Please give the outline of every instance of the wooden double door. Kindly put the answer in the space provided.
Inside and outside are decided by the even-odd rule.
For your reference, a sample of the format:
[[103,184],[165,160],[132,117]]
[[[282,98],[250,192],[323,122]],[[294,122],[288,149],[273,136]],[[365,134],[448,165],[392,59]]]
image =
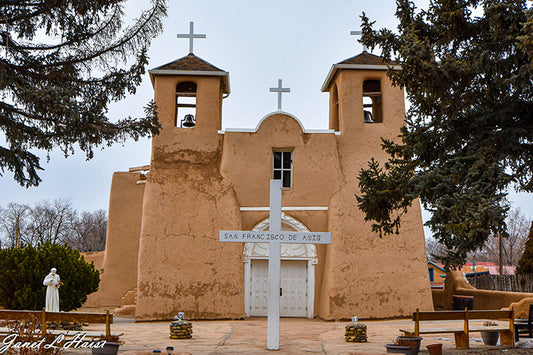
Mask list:
[[[280,317],[307,317],[308,278],[307,265],[307,260],[281,260],[281,267],[280,271],[281,277]],[[250,316],[268,316],[268,260],[258,259],[251,260],[251,295]]]

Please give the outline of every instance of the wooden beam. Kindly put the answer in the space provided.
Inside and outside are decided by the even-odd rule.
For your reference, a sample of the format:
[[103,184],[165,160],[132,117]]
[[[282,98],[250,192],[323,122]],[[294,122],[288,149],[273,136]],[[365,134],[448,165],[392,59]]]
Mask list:
[[420,320],[419,315],[419,310],[417,307],[415,315],[415,336],[419,336],[419,330],[420,332],[419,323]]
[[471,319],[481,319],[502,320],[511,320],[513,319],[513,315],[511,310],[472,310],[468,312],[470,320]]
[[106,338],[109,338],[111,334],[110,327],[110,314],[109,310],[106,310]]
[[456,332],[454,332],[455,342],[457,350],[458,349],[468,349],[469,347],[469,341],[468,334],[460,331]]
[[46,316],[46,311],[44,307],[42,308],[41,317],[41,333],[44,337],[45,336],[47,331]]
[[[413,312],[413,321],[417,321],[416,320],[418,316],[419,321],[444,320],[464,320],[464,315],[465,311],[461,310],[459,311],[445,311],[423,312]],[[512,312],[509,310],[468,310],[469,319],[483,319],[504,320],[508,320],[512,318]]]
[[[462,311],[446,311],[424,312],[419,312],[418,315],[420,321],[433,320],[464,320],[464,311],[460,310]],[[413,320],[415,320],[416,313],[414,313],[413,316]]]
[[465,307],[464,318],[464,331],[467,335],[468,337],[468,326],[469,314],[468,309],[469,308]]
[[144,165],[146,166],[133,167],[129,168],[129,172],[133,172],[144,171],[150,170],[150,165]]

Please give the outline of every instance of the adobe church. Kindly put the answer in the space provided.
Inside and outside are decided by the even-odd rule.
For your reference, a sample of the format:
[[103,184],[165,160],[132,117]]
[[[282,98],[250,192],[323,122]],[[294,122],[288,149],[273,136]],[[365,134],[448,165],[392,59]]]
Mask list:
[[382,161],[388,157],[381,151],[380,138],[395,139],[404,123],[405,110],[403,90],[392,86],[386,75],[387,66],[380,57],[364,52],[332,66],[320,90],[329,94],[329,130],[307,130],[298,118],[280,109],[263,117],[254,129],[221,129],[223,100],[230,94],[229,73],[194,55],[192,51],[187,56],[149,70],[162,129],[153,139],[150,165],[114,173],[110,193],[108,230],[99,291],[89,296],[86,306],[111,307],[128,306],[136,320],[166,320],[183,311],[188,319],[231,319],[267,315],[268,279],[268,245],[261,243],[219,243],[219,230],[267,231],[269,227],[269,179],[282,179],[282,230],[295,231],[332,232],[331,245],[297,244],[282,244],[280,316],[318,318],[329,320],[406,316],[416,309],[433,310],[420,207],[415,203],[404,218],[399,236],[378,237],[357,207],[358,173],[372,157]]

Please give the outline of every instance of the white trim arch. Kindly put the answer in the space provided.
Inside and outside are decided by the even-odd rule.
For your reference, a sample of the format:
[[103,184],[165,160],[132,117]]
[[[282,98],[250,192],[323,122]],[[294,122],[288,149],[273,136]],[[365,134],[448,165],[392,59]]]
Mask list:
[[[318,261],[316,247],[314,244],[281,244],[281,260],[307,260],[307,318],[313,318],[314,314],[315,267]],[[269,251],[268,243],[245,243],[243,252],[244,274],[244,297],[245,315],[250,317],[251,301],[251,263],[252,259],[268,259]],[[303,224],[294,218],[282,213],[282,231],[290,231],[309,232],[309,229]],[[269,218],[266,218],[255,226],[251,231],[268,231],[269,225]]]
[[283,111],[275,111],[266,115],[260,120],[255,129],[253,128],[227,128],[223,130],[218,130],[217,133],[221,134],[225,134],[225,132],[235,132],[256,133],[259,129],[263,122],[270,117],[276,115],[285,115],[290,117],[296,121],[300,127],[303,133],[310,134],[314,133],[321,134],[333,134],[337,135],[338,132],[335,132],[335,130],[327,129],[305,129],[301,121],[294,115],[290,113]]

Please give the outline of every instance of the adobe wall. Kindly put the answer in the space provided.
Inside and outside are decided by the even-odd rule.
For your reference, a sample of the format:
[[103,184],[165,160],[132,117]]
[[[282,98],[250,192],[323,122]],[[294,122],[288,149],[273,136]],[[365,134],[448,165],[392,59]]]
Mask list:
[[[341,71],[336,80],[339,99],[339,137],[332,134],[305,134],[293,117],[277,113],[265,119],[256,133],[216,133],[220,127],[222,99],[219,78],[187,76],[186,80],[196,82],[198,89],[196,127],[189,129],[175,128],[175,87],[184,77],[155,76],[155,96],[163,128],[161,134],[153,138],[151,164],[142,201],[142,223],[138,248],[138,264],[136,320],[155,320],[170,319],[179,312],[184,312],[189,319],[239,318],[244,316],[243,273],[243,243],[222,243],[218,241],[218,231],[222,229],[250,229],[269,216],[267,212],[240,211],[240,207],[264,207],[269,205],[269,181],[272,177],[272,149],[291,149],[294,153],[293,188],[283,191],[283,206],[328,207],[328,211],[292,211],[285,213],[303,222],[311,231],[332,231],[332,245],[317,245],[318,264],[315,270],[315,313],[321,318],[331,320],[345,319],[355,315],[361,318],[382,318],[408,315],[416,309],[431,310],[432,306],[420,209],[417,201],[403,219],[400,235],[379,238],[358,208],[354,194],[358,193],[357,178],[359,171],[372,156],[382,161],[387,157],[380,149],[380,137],[395,139],[404,117],[403,91],[390,87],[383,71],[365,71],[365,77],[354,71]],[[362,79],[382,79],[383,105],[383,124],[364,124],[362,117]]]
[[218,230],[223,229],[242,229],[238,203],[232,185],[219,173],[222,142],[222,137],[215,132],[219,126],[221,98],[219,78],[203,77],[191,77],[186,80],[196,82],[198,86],[197,113],[197,127],[190,129],[175,128],[173,123],[175,112],[175,88],[180,79],[172,76],[155,77],[155,99],[158,105],[163,129],[160,135],[153,138],[151,166],[147,179],[144,202],[139,261],[136,320],[154,320],[171,319],[179,312],[184,312],[189,319],[239,318],[244,316],[242,249],[242,243],[222,243],[218,241]]
[[[357,177],[361,168],[366,166],[371,157],[383,162],[388,156],[381,150],[380,137],[396,139],[404,117],[404,102],[403,91],[391,86],[383,71],[366,71],[347,70],[339,72],[336,80],[339,102],[339,120],[340,134],[337,138],[337,148],[343,181],[342,187],[333,195],[329,203],[329,229],[332,233],[333,240],[326,253],[324,277],[318,314],[322,319],[335,320],[357,315],[361,318],[380,318],[409,315],[416,309],[433,310],[425,250],[425,243],[419,202],[415,201],[408,214],[403,216],[400,234],[381,237],[371,230],[371,222],[365,222],[363,213],[358,209],[355,194],[359,193]],[[362,82],[367,79],[380,79],[382,84],[383,112],[383,123],[365,124],[362,116]]]
[[123,295],[137,285],[137,268],[142,209],[144,189],[144,184],[136,184],[141,178],[141,173],[119,172],[114,172],[112,181],[110,194],[106,246],[102,266],[104,270],[100,277],[99,291],[89,295],[84,307],[119,306]]
[[509,307],[510,308],[512,309],[514,313],[514,317],[520,319],[527,319],[529,316],[529,309],[531,304],[533,304],[533,297],[527,297],[520,300],[521,301],[511,303]]
[[80,252],[80,253],[84,258],[86,262],[90,263],[94,263],[95,270],[101,271],[99,270],[102,269],[105,252],[105,250],[102,251],[90,252]]
[[435,311],[446,310],[446,296],[443,288],[432,288],[431,290],[434,309]]
[[[445,296],[445,309],[453,309],[453,295],[459,295],[474,296],[474,309],[494,309],[509,308],[512,303],[517,303],[527,298],[533,298],[533,293],[509,292],[501,291],[481,290],[477,289],[470,285],[464,277],[463,273],[459,271],[449,271],[446,276],[444,292]],[[522,310],[522,306],[517,308],[518,311]]]
[[[228,132],[224,133],[224,145],[221,168],[221,172],[233,184],[239,205],[245,207],[269,207],[269,182],[272,177],[272,150],[289,149],[293,151],[293,183],[291,189],[282,191],[283,206],[327,207],[330,198],[341,185],[343,180],[338,160],[334,133],[321,133],[305,134],[298,122],[289,115],[275,113],[265,118],[261,123],[256,133]],[[301,221],[310,231],[321,232],[328,231],[328,211],[287,211],[283,213]],[[318,263],[315,267],[315,295],[320,295],[325,255],[327,246],[317,244]],[[250,230],[261,221],[269,217],[268,212],[244,211],[241,214],[243,230]],[[318,297],[315,296],[315,311],[318,307]]]
[[[230,180],[235,187],[238,200],[241,206],[269,206],[269,182],[272,177],[272,151],[287,149],[293,151],[293,183],[291,188],[283,191],[283,206],[327,206],[331,196],[340,186],[342,178],[337,156],[335,136],[333,133],[323,133],[305,134],[297,121],[289,115],[275,113],[263,120],[256,133],[228,132],[224,133],[224,146],[221,170],[222,174]],[[322,224],[320,231],[324,230],[328,225]]]

